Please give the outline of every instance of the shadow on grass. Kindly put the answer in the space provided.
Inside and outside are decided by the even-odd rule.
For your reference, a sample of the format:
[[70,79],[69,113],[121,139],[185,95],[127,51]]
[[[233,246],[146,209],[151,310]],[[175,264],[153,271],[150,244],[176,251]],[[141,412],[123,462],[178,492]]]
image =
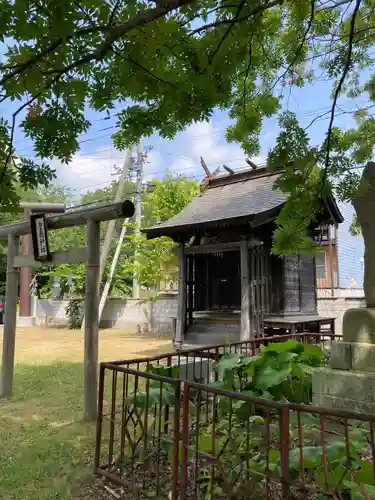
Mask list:
[[70,488],[78,478],[85,476],[90,470],[93,460],[95,441],[95,424],[82,422],[83,392],[83,363],[57,363],[49,365],[17,365],[15,371],[14,396],[13,400],[0,400],[0,500],[46,500],[71,498],[69,492]]

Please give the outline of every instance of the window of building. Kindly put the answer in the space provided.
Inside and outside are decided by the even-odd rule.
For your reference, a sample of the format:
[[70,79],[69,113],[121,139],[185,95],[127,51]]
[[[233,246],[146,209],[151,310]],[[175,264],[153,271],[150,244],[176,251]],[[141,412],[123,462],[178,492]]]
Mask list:
[[326,252],[321,251],[316,253],[315,258],[316,270],[317,280],[327,280],[328,276],[327,275],[326,256]]

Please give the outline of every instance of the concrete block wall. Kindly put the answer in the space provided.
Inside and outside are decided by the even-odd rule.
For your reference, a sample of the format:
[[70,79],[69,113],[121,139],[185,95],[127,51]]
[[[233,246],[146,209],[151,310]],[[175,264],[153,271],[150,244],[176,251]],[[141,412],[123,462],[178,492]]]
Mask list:
[[364,297],[354,297],[346,297],[324,298],[318,298],[318,313],[322,316],[332,316],[336,317],[335,325],[336,333],[342,335],[342,322],[345,311],[349,309],[363,307],[365,306],[365,301]]
[[[132,333],[148,331],[159,334],[172,332],[173,322],[172,318],[176,316],[177,306],[177,293],[166,293],[151,301],[134,299],[123,300],[119,299],[110,299],[103,312],[101,324],[101,328],[116,328]],[[318,298],[318,311],[321,316],[336,316],[336,330],[337,334],[342,334],[342,319],[346,310],[365,306],[364,296],[341,296],[337,297]],[[65,311],[68,301],[48,299],[38,301],[37,310],[36,324],[43,326],[48,325],[52,326],[61,325],[66,325],[68,321],[65,315]]]
[[[109,299],[103,312],[100,325],[101,328],[112,328],[121,329],[130,333],[147,332],[159,334],[168,333],[172,333],[173,318],[176,314],[177,306],[177,293],[166,293],[160,295],[153,300],[139,299]],[[42,326],[60,326],[67,325],[68,321],[65,311],[68,304],[68,300],[39,299],[37,306],[36,319],[36,324]]]

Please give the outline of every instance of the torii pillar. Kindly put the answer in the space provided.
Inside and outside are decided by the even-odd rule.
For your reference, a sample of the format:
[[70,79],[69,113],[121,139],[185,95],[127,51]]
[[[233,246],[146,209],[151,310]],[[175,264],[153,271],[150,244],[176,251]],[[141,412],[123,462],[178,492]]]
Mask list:
[[[20,271],[20,295],[19,322],[20,326],[32,326],[33,321],[31,307],[31,297],[30,288],[33,272],[32,268],[24,267]],[[20,202],[20,209],[24,214],[24,221],[29,221],[31,213],[60,214],[64,213],[66,209],[65,204],[51,203],[38,203]],[[27,234],[22,237],[21,248],[22,248],[21,255],[24,256],[32,255],[33,250],[31,234]]]

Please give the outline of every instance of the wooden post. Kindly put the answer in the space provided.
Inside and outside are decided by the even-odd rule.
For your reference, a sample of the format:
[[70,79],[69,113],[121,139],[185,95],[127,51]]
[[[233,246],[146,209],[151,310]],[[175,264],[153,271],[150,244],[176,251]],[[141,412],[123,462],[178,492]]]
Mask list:
[[248,242],[244,239],[240,244],[240,257],[241,279],[241,340],[250,340],[253,332],[252,331],[250,323],[250,291],[249,268],[249,253]]
[[[32,275],[33,271],[30,267],[23,267],[20,271],[20,292],[19,315],[21,317],[31,317],[31,303],[30,284],[32,279]],[[29,256],[32,252],[32,239],[31,234],[27,234],[22,236],[22,256]],[[30,220],[30,209],[24,209],[24,221]]]
[[179,272],[178,279],[178,293],[177,316],[175,338],[175,346],[177,349],[181,347],[184,340],[186,313],[186,258],[184,254],[184,244],[180,242],[178,249],[178,268]]
[[13,390],[14,364],[15,352],[16,323],[18,288],[18,271],[14,266],[14,258],[19,254],[19,238],[9,233],[8,241],[7,276],[6,289],[5,316],[3,338],[2,367],[0,385],[0,397],[11,397]]
[[98,333],[99,327],[98,323],[99,301],[100,265],[100,222],[88,221],[87,226],[87,258],[86,279],[85,302],[85,318],[84,341],[84,416],[85,420],[95,420],[97,415],[97,392],[98,370]]

